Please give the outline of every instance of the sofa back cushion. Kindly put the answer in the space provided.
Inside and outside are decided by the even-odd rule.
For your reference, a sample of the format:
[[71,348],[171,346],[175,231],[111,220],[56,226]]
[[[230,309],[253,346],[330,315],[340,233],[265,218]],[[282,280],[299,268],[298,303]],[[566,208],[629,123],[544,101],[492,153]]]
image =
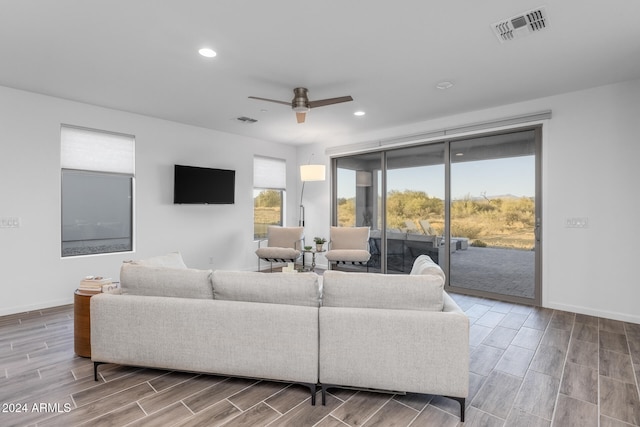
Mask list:
[[444,298],[444,280],[438,275],[391,275],[372,273],[350,273],[335,271],[326,271],[323,276],[323,294],[322,305],[328,307],[342,307],[434,311],[442,311]]
[[267,273],[217,270],[213,272],[213,283],[214,299],[236,301],[294,305],[318,307],[320,298],[318,276],[314,273]]
[[434,275],[440,277],[444,283],[445,279],[445,275],[443,271],[440,266],[433,261],[428,255],[420,255],[415,259],[410,275]]
[[140,265],[136,263],[123,263],[120,273],[120,282],[123,293],[134,295],[159,296],[168,297],[213,299],[213,292],[211,282],[212,270],[202,270],[183,268],[174,268],[149,265]]

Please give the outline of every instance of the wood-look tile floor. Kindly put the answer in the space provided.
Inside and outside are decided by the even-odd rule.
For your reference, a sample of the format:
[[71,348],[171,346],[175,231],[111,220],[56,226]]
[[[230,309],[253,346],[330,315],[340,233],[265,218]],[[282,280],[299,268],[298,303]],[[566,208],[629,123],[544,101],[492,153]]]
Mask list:
[[[91,360],[73,355],[73,306],[65,306],[0,318],[0,426],[67,426],[80,425],[103,426],[316,426],[460,426],[458,403],[442,397],[422,395],[397,395],[349,390],[332,390],[325,405],[311,406],[307,388],[281,383],[111,365],[101,366],[99,383],[93,381]],[[467,403],[466,426],[587,426],[618,427],[640,426],[640,405],[638,385],[640,377],[640,325],[459,295],[452,295],[470,318],[470,393]]]

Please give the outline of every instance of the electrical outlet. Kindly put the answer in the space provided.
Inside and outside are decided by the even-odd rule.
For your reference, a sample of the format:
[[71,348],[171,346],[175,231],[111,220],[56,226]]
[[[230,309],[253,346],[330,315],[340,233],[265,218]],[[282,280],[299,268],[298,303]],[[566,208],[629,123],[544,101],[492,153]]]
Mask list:
[[19,228],[20,226],[20,218],[18,217],[3,217],[1,218],[0,219],[0,228]]
[[571,217],[565,219],[565,227],[568,228],[588,228],[588,218],[586,217]]

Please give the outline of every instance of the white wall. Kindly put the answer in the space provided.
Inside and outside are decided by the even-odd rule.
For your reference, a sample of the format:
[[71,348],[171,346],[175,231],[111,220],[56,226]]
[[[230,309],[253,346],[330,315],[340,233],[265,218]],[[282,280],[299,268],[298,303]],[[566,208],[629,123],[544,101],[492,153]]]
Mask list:
[[[357,136],[353,138],[300,149],[299,161],[303,163],[313,151],[315,161],[330,164],[325,150],[336,146],[376,141],[551,110],[553,118],[543,123],[543,242],[543,306],[640,323],[640,283],[636,269],[640,229],[637,224],[640,211],[636,187],[640,181],[640,80],[636,80],[517,104],[467,113]],[[328,235],[330,182],[305,189],[308,231]],[[564,220],[571,217],[588,217],[589,224],[587,229],[564,228]],[[326,260],[319,256],[319,264],[326,265]]]
[[[0,217],[20,217],[21,228],[0,228],[0,268],[1,274],[0,315],[71,303],[79,280],[86,275],[101,275],[118,279],[121,260],[147,257],[177,250],[181,251],[187,266],[206,269],[227,268],[248,270],[257,268],[253,235],[253,216],[252,171],[254,154],[287,159],[288,188],[297,189],[298,173],[295,147],[267,142],[64,100],[12,89],[0,86]],[[135,253],[116,254],[60,259],[60,127],[62,123],[131,134],[136,136],[135,234]],[[236,203],[232,205],[173,205],[173,167],[175,163],[191,165],[236,169]],[[287,224],[297,223],[297,201],[289,196],[287,208]]]
[[[635,220],[640,215],[635,188],[640,179],[640,169],[636,165],[640,155],[640,80],[509,105],[487,109],[299,148],[276,144],[0,87],[0,217],[21,217],[22,225],[17,229],[0,229],[1,315],[72,302],[72,293],[81,277],[92,273],[117,277],[120,261],[159,254],[174,250],[182,251],[187,265],[197,268],[256,269],[252,231],[251,171],[253,154],[284,158],[288,161],[288,192],[287,225],[297,224],[300,184],[296,163],[305,165],[313,152],[313,163],[330,163],[325,151],[328,147],[412,134],[551,109],[554,117],[544,124],[543,159],[543,300],[544,306],[640,323],[640,289],[635,262],[640,232]],[[60,207],[59,132],[60,122],[136,135],[136,253],[65,259],[60,259]],[[236,205],[230,206],[173,206],[172,201],[172,164],[180,163],[237,169]],[[330,220],[330,181],[306,183],[304,199],[308,239],[319,234],[327,237]],[[563,226],[566,217],[589,217],[589,229],[570,229]]]

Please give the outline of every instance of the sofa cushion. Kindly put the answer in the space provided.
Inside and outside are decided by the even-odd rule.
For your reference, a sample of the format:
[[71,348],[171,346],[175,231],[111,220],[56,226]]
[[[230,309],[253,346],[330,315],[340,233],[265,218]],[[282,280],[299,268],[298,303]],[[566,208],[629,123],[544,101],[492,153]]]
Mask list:
[[444,272],[439,265],[434,262],[428,255],[420,255],[415,259],[410,275],[435,275],[442,278],[443,282],[446,280]]
[[335,271],[326,271],[323,276],[323,306],[332,307],[340,307],[417,310],[424,311],[442,311],[444,298],[444,280],[438,275],[390,275],[374,273],[351,273]]
[[159,256],[148,258],[141,260],[132,261],[132,263],[139,265],[153,266],[160,267],[175,268],[186,269],[187,267],[183,260],[180,252],[173,252],[168,254]]
[[311,273],[268,273],[233,271],[215,270],[212,276],[214,299],[223,300],[295,305],[319,307],[320,293],[317,273]]
[[134,263],[123,263],[120,273],[120,282],[123,293],[134,295],[161,296],[168,297],[212,299],[213,295],[211,280],[212,271],[183,268],[175,268],[141,265]]

